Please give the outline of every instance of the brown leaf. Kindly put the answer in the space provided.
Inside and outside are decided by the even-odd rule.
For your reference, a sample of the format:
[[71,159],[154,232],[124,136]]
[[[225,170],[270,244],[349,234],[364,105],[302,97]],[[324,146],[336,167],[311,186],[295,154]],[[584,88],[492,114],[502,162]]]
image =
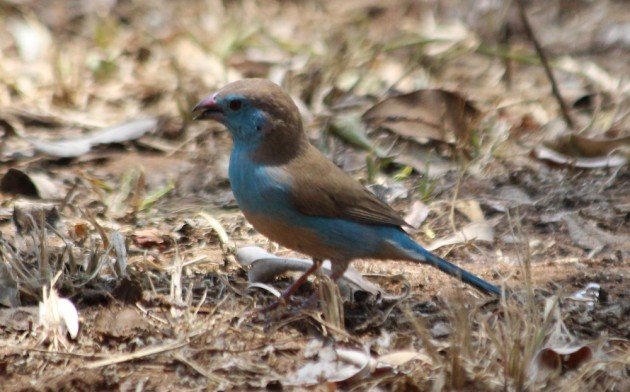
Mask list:
[[439,89],[424,89],[388,98],[369,109],[363,116],[363,120],[372,126],[386,128],[395,133],[423,144],[431,140],[443,141],[452,144],[458,141],[463,144],[468,140],[471,130],[476,124],[480,116],[479,111],[467,100],[459,94]]
[[83,221],[78,221],[68,227],[68,233],[73,240],[78,241],[85,241],[90,233],[90,229],[87,223]]
[[137,229],[131,236],[132,240],[136,246],[142,248],[146,248],[157,247],[161,251],[171,246],[172,240],[168,234],[160,231],[154,228]]
[[630,136],[608,139],[589,138],[581,135],[572,134],[562,138],[555,144],[554,149],[568,155],[582,157],[603,157],[613,152],[622,148],[630,149]]
[[548,347],[541,350],[535,358],[534,368],[538,376],[538,377],[546,375],[551,372],[563,372],[575,369],[582,365],[593,357],[593,353],[591,347],[584,345],[586,346],[564,347]]

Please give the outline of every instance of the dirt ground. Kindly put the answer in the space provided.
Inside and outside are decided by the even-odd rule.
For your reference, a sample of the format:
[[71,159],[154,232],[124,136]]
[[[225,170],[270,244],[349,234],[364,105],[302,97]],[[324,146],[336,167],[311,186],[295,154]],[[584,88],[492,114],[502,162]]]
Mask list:
[[[548,58],[562,98],[556,97],[515,2],[411,1],[80,1],[0,1],[0,118],[0,391],[342,390],[409,391],[630,390],[630,117],[629,10],[623,1],[530,1],[524,6],[532,29]],[[438,255],[506,289],[501,299],[483,295],[434,269],[409,262],[358,260],[352,264],[368,281],[341,293],[322,275],[300,288],[294,302],[267,313],[254,311],[274,302],[272,291],[285,289],[299,272],[289,272],[255,283],[240,251],[253,245],[281,258],[306,258],[269,242],[245,221],[232,195],[227,177],[231,139],[220,124],[191,122],[190,111],[196,102],[226,83],[245,77],[266,77],[280,83],[297,100],[311,143],[398,211],[411,224],[410,235]],[[322,301],[314,308],[300,305],[315,291]],[[263,269],[275,260],[254,257]]]

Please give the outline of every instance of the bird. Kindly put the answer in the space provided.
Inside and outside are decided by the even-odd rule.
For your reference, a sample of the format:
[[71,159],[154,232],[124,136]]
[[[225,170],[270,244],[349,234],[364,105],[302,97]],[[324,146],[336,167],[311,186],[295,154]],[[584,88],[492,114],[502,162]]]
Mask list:
[[192,110],[192,120],[213,120],[225,126],[231,135],[233,142],[229,164],[228,175],[232,191],[241,211],[254,228],[269,239],[285,247],[309,256],[314,260],[312,266],[284,291],[277,304],[285,303],[295,292],[321,265],[324,260],[331,260],[331,280],[338,281],[353,260],[362,259],[405,260],[431,265],[486,294],[500,296],[501,288],[488,282],[426,250],[402,229],[408,225],[395,211],[331,161],[309,142],[298,107],[283,88],[269,80],[261,78],[250,78],[230,83],[200,101]]

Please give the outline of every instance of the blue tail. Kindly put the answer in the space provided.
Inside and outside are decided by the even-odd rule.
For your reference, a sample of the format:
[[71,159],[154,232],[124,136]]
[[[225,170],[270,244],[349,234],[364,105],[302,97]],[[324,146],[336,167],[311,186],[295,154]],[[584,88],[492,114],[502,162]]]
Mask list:
[[473,274],[443,259],[423,249],[427,253],[423,254],[426,261],[421,261],[430,264],[442,271],[450,275],[459,279],[463,282],[472,286],[482,292],[499,296],[501,295],[501,288],[487,282]]
[[402,250],[409,260],[416,261],[425,264],[429,264],[437,268],[443,272],[458,279],[484,293],[499,296],[501,295],[501,287],[489,283],[469,272],[435,255],[422,247],[401,230],[399,235],[395,235],[389,242],[400,250]]

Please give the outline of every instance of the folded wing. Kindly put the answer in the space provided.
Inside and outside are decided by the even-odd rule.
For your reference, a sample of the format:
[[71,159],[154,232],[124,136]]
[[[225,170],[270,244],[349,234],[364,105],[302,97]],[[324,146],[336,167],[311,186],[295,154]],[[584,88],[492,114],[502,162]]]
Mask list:
[[405,221],[389,206],[380,200],[355,180],[322,155],[315,147],[309,145],[304,152],[290,162],[287,167],[292,179],[292,201],[295,207],[304,215],[343,218],[366,224],[379,225],[387,225],[399,227],[407,225]]

